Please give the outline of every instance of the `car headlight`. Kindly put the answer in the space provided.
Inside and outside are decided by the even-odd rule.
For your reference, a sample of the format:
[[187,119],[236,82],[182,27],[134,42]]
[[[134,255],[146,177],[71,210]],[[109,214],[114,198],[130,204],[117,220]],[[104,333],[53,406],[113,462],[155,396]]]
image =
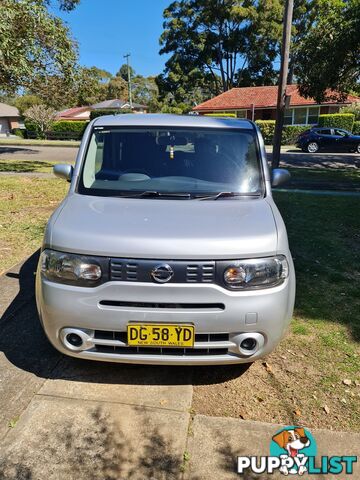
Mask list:
[[102,277],[101,261],[92,257],[66,253],[49,250],[45,250],[41,253],[40,262],[40,266],[41,274],[47,279],[55,282],[81,286],[91,286],[95,284],[98,284]]
[[267,288],[273,287],[283,283],[288,276],[289,272],[289,267],[285,256],[279,255],[280,256],[254,259],[247,259],[235,261],[224,270],[223,278],[226,288],[233,289],[243,290]]

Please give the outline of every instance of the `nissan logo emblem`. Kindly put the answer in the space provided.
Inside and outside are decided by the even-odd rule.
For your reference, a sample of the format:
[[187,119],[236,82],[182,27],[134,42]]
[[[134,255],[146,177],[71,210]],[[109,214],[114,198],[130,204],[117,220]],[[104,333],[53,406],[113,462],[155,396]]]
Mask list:
[[151,274],[152,279],[159,283],[165,283],[169,281],[170,281],[174,274],[174,272],[170,265],[166,264],[162,264],[155,266],[152,270],[150,276]]

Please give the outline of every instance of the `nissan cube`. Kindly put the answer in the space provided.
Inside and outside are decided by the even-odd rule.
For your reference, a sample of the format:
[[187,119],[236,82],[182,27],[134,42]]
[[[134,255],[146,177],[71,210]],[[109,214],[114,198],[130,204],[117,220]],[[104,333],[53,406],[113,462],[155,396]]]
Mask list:
[[263,140],[257,126],[252,121],[201,116],[145,115],[125,114],[98,118],[89,123],[84,135],[74,168],[69,165],[54,166],[55,174],[70,181],[69,192],[51,217],[47,225],[36,278],[36,297],[39,316],[48,339],[62,353],[84,359],[129,363],[187,365],[233,364],[254,361],[270,353],[282,338],[292,315],[295,295],[295,276],[285,226],[272,197],[271,185],[281,185],[289,176],[286,170],[275,169],[270,177]]

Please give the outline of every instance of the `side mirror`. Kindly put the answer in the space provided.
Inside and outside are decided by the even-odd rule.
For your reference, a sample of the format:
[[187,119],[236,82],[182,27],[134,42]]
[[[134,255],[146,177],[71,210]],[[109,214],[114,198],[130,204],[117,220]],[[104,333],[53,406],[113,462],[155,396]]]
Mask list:
[[273,187],[277,187],[282,185],[286,183],[290,180],[291,176],[290,172],[288,170],[280,168],[279,168],[272,170],[272,185]]
[[66,180],[70,183],[73,173],[73,168],[71,165],[67,164],[58,164],[53,167],[53,173],[58,177]]

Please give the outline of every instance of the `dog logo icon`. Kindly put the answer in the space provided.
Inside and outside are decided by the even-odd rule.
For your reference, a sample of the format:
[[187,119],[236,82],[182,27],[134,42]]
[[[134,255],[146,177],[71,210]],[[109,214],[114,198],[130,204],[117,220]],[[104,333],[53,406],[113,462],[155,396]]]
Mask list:
[[306,464],[308,456],[312,455],[313,452],[316,447],[315,441],[309,432],[301,427],[288,427],[281,430],[272,437],[272,447],[273,453],[280,457],[281,463],[280,472],[285,475],[292,474],[303,475],[307,470]]

